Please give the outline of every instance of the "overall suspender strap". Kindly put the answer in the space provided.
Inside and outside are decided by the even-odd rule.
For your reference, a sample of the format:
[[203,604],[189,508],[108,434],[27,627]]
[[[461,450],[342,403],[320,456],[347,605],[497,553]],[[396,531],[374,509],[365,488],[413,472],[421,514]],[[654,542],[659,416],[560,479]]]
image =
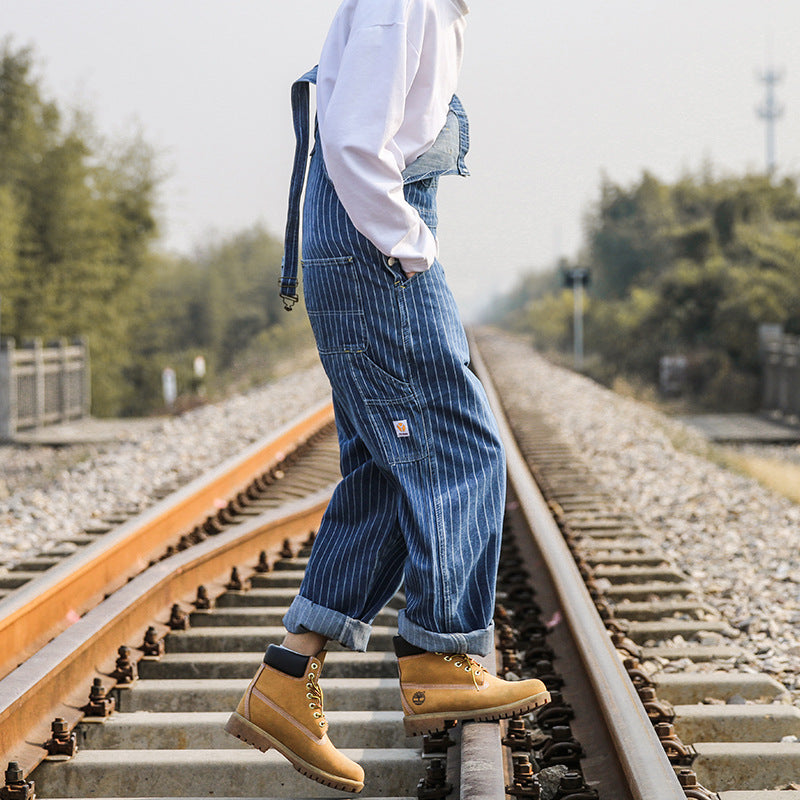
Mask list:
[[309,151],[309,84],[316,83],[317,66],[293,83],[291,91],[291,101],[296,144],[293,168],[290,186],[283,261],[280,283],[280,295],[283,300],[285,310],[290,311],[299,298],[297,293],[300,250],[300,210],[303,187],[305,182]]

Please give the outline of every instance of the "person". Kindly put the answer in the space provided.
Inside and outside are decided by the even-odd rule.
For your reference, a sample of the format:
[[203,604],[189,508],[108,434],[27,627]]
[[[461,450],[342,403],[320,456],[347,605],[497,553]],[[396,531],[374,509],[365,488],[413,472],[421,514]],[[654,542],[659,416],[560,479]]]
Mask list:
[[438,257],[436,192],[440,176],[467,173],[464,160],[469,144],[467,117],[455,93],[462,58],[467,6],[463,0],[344,0],[336,13],[316,67],[291,88],[298,142],[291,188],[281,291],[289,308],[297,296],[299,201],[308,154],[308,83],[317,84],[317,120],[303,208],[302,268],[303,294],[321,360],[331,384],[339,440],[342,477],[323,516],[300,590],[283,619],[287,634],[281,646],[271,645],[226,730],[261,750],[276,748],[307,776],[344,791],[359,792],[364,786],[364,770],[334,747],[328,736],[318,681],[328,639],[358,652],[366,649],[373,619],[402,585],[407,606],[398,614],[399,636],[395,638],[405,730],[411,735],[443,730],[451,721],[499,719],[528,711],[550,699],[540,680],[505,682],[490,674],[468,654],[485,655],[494,650],[493,608],[505,491],[505,463],[501,441],[482,386],[470,370],[467,339]]

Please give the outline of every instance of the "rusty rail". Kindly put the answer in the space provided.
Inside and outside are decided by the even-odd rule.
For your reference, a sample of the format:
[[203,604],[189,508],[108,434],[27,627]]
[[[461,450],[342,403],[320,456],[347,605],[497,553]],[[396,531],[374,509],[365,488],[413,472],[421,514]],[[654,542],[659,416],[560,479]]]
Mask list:
[[325,403],[223,463],[215,471],[205,474],[144,512],[62,562],[0,602],[0,677],[4,676],[48,641],[63,631],[101,599],[119,588],[140,572],[169,545],[218,510],[220,503],[246,488],[254,476],[267,472],[287,454],[333,420],[332,404]]
[[83,715],[82,707],[93,679],[100,678],[107,686],[116,683],[110,676],[118,648],[124,644],[136,651],[153,619],[166,619],[173,604],[193,594],[199,585],[218,584],[233,567],[256,559],[262,550],[277,550],[284,539],[304,537],[317,526],[331,494],[323,490],[237,526],[154,565],[125,585],[68,629],[42,648],[22,666],[0,681],[0,762],[17,761],[27,775],[47,753],[38,743],[47,740],[50,719],[61,717],[72,727]]

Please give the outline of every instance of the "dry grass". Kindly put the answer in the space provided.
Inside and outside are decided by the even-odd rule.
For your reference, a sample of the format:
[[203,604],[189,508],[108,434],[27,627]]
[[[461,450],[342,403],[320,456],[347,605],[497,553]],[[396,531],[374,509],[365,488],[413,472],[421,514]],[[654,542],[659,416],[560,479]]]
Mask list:
[[756,456],[735,452],[726,448],[721,453],[721,459],[724,465],[739,472],[750,476],[755,479],[765,487],[782,495],[793,502],[800,504],[800,464],[761,456]]

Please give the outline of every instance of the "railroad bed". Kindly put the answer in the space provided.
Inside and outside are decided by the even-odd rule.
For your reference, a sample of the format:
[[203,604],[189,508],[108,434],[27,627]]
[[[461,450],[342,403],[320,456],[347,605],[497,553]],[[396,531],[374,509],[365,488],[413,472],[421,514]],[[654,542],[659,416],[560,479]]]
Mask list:
[[[601,490],[588,465],[558,437],[532,406],[518,401],[506,409],[522,452],[508,439],[510,490],[498,586],[498,671],[511,678],[539,676],[554,693],[554,703],[514,724],[464,724],[443,737],[405,738],[391,641],[402,596],[398,596],[378,618],[368,654],[354,654],[332,647],[321,682],[333,741],[366,768],[365,797],[455,797],[484,800],[508,796],[565,800],[715,798],[726,800],[790,800],[800,792],[766,792],[800,780],[800,743],[780,740],[800,734],[800,714],[777,682],[756,672],[734,630],[690,591],[690,587],[621,501]],[[336,478],[335,436],[328,423],[306,438],[309,447],[285,460],[261,462],[258,490],[237,488],[231,501],[202,524],[208,535],[166,550],[159,559],[0,682],[0,735],[23,715],[37,723],[25,737],[29,744],[0,742],[6,761],[19,760],[38,797],[204,797],[319,798],[345,795],[306,780],[273,751],[261,755],[221,731],[269,643],[282,638],[281,616],[297,589],[313,538],[308,534]],[[103,628],[148,580],[157,591],[145,626],[139,618],[121,627],[115,645],[93,655],[94,699],[88,696],[92,680],[69,678],[84,694],[71,693],[46,710],[65,719],[65,750],[74,727],[76,754],[49,756],[33,771],[43,752],[42,703],[14,706],[20,696],[35,695],[48,658],[55,663],[60,648],[92,627]],[[678,658],[705,665],[703,672],[668,672]],[[7,794],[26,797],[23,778],[12,769]],[[46,570],[19,589],[32,595],[46,579]],[[679,634],[687,641],[683,649],[665,646]],[[229,554],[209,568],[212,550]],[[183,579],[182,588],[164,588],[176,575]],[[14,591],[0,603],[0,614],[13,603]],[[288,510],[292,523],[286,530],[279,521]],[[533,486],[532,469],[547,499]],[[501,387],[513,377],[494,376]],[[484,382],[490,377],[477,358]]]

